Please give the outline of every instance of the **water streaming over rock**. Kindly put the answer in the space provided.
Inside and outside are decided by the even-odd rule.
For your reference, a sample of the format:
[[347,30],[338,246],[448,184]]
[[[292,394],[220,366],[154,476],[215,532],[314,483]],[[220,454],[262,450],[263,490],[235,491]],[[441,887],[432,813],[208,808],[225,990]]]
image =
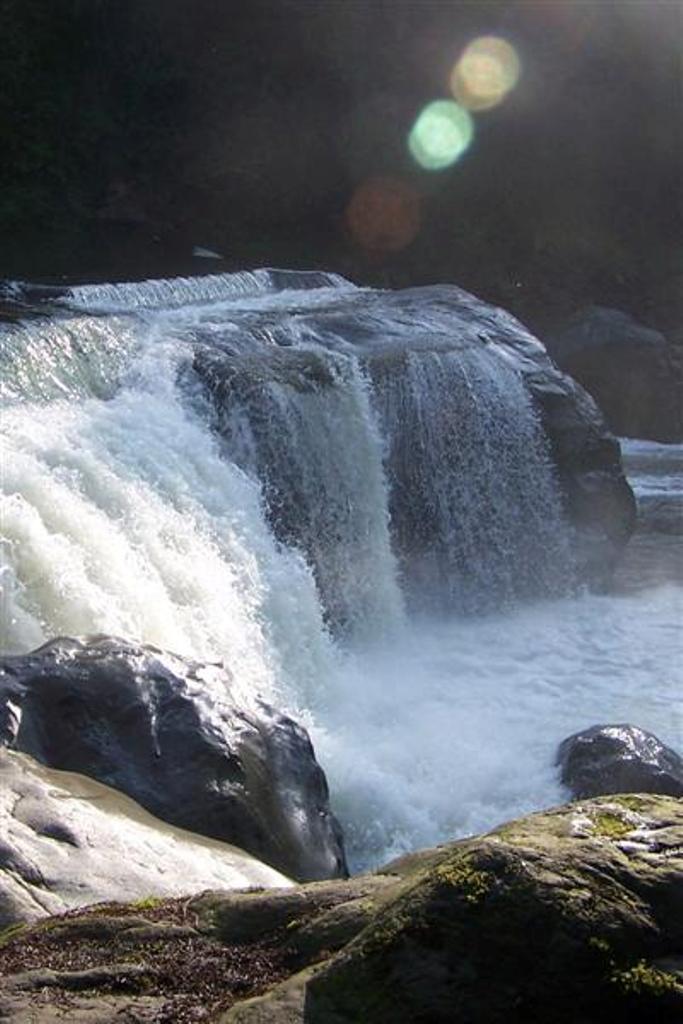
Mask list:
[[[357,288],[334,275],[256,271],[200,278],[43,290],[18,285],[10,290],[13,303],[33,306],[33,315],[0,326],[3,389],[2,556],[2,647],[21,652],[56,634],[114,633],[199,658],[226,660],[246,706],[260,695],[300,715],[311,730],[349,834],[354,864],[490,820],[491,807],[519,810],[528,769],[491,799],[481,778],[447,811],[438,777],[456,786],[448,754],[458,705],[468,707],[478,688],[469,653],[458,671],[474,690],[455,685],[445,697],[445,671],[417,670],[416,637],[424,634],[426,659],[450,658],[454,642],[486,631],[452,615],[496,610],[501,630],[511,621],[499,613],[522,602],[567,594],[573,589],[572,538],[528,375],[546,374],[550,389],[561,390],[541,346],[512,318],[451,287],[389,293]],[[484,702],[502,699],[506,680],[485,677]],[[446,635],[418,625],[425,613],[442,622]],[[548,794],[551,767],[536,786]],[[428,767],[421,747],[434,744]]]
[[392,631],[402,616],[402,602],[390,540],[386,485],[383,474],[381,441],[373,416],[368,384],[355,356],[310,352],[265,353],[254,363],[253,358],[217,360],[213,352],[201,362],[202,374],[208,382],[213,401],[213,422],[228,456],[262,483],[266,513],[274,534],[281,543],[301,551],[313,569],[326,616],[336,634],[349,633],[357,638],[365,634],[374,637]]
[[416,606],[435,611],[451,608],[465,612],[512,604],[524,597],[556,594],[566,590],[569,567],[569,554],[560,501],[544,437],[523,382],[511,367],[485,348],[460,351],[394,352],[373,362],[377,401],[388,446],[387,465],[391,482],[391,520],[406,587]]

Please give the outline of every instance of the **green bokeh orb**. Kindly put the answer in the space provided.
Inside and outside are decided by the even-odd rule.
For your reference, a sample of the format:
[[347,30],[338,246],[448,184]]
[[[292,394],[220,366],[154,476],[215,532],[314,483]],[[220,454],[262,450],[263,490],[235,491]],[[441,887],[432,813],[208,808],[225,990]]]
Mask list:
[[428,170],[441,170],[455,163],[464,153],[471,143],[474,132],[474,123],[468,111],[453,101],[443,99],[431,102],[420,113],[409,135],[408,143],[411,153],[420,166]]

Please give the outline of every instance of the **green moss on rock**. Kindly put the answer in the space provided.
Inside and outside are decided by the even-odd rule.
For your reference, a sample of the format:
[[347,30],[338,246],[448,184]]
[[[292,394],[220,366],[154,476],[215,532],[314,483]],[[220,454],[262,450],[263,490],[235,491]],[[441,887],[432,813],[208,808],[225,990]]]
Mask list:
[[615,803],[629,810],[636,812],[641,812],[645,805],[644,799],[639,796],[630,794],[616,794],[611,796],[611,802]]
[[601,836],[612,839],[619,839],[624,838],[636,828],[633,823],[628,821],[611,811],[602,811],[594,815],[592,819],[596,833]]
[[494,881],[489,873],[476,869],[469,858],[465,856],[457,860],[448,861],[436,868],[434,875],[437,880],[457,889],[464,899],[470,903],[477,903],[489,893]]
[[[381,910],[367,928],[309,982],[305,1024],[416,1024],[449,1024],[460,1019],[471,1024],[525,1024],[551,1021],[555,1024],[599,1024],[608,1020],[655,1019],[673,1024],[683,1019],[683,990],[673,977],[649,964],[675,950],[681,938],[670,909],[683,901],[683,808],[680,801],[648,795],[638,809],[647,819],[649,840],[627,854],[612,839],[620,839],[638,827],[625,812],[623,819],[611,798],[588,801],[529,817],[484,837],[451,847],[438,863],[418,874],[413,885]],[[657,843],[657,831],[667,835],[666,850]],[[578,829],[576,821],[584,821],[591,827]],[[671,831],[680,835],[679,848]]]
[[11,925],[1,931],[0,932],[0,948],[15,938],[24,931],[27,926],[20,923]]

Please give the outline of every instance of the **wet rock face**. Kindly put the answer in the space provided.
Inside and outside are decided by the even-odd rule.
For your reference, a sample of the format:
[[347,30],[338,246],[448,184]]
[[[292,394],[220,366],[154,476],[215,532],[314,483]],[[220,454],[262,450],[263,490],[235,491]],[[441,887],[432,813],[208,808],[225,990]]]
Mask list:
[[651,792],[683,797],[683,760],[677,753],[660,742],[656,736],[644,730],[626,724],[598,725],[564,739],[558,750],[557,761],[561,769],[561,782],[569,787],[575,797],[582,798],[606,794]]
[[591,307],[579,312],[564,328],[548,339],[548,347],[562,369],[577,379],[595,399],[602,410],[612,430],[622,435],[645,438],[665,442],[680,441],[683,437],[683,349],[670,343],[658,332],[644,326],[621,311],[600,307]]
[[608,430],[602,414],[589,394],[570,377],[547,365],[543,370],[531,371],[525,379],[536,404],[551,450],[567,514],[575,532],[576,542],[577,576],[599,591],[606,587],[636,524],[636,501],[623,472],[619,442]]
[[159,821],[129,798],[87,777],[46,768],[24,754],[0,749],[0,930],[100,901],[145,899],[198,893],[212,885],[238,889],[247,886],[281,887],[291,884],[285,877],[236,848],[203,838]]
[[0,743],[29,754],[47,766],[84,773],[133,797],[156,816],[182,828],[234,844],[289,875],[303,880],[342,876],[346,870],[341,831],[329,809],[327,783],[305,731],[292,720],[261,702],[248,711],[233,702],[230,672],[222,665],[200,665],[146,646],[101,637],[85,641],[56,639],[29,655],[3,658],[0,662]]
[[[310,423],[311,411],[302,406],[302,395],[318,394],[328,411],[347,385],[339,368],[349,354],[358,360],[370,389],[384,448],[393,544],[408,582],[415,564],[433,575],[435,566],[450,566],[443,554],[455,532],[464,537],[463,518],[468,505],[478,509],[477,524],[483,522],[486,502],[499,513],[496,496],[506,486],[513,487],[510,508],[539,497],[531,483],[519,494],[513,489],[520,478],[507,473],[499,445],[524,435],[527,401],[517,403],[516,420],[506,419],[505,409],[521,380],[546,438],[566,517],[571,525],[577,578],[595,589],[605,588],[636,523],[635,501],[622,469],[619,446],[596,402],[583,387],[555,365],[542,344],[512,316],[453,286],[442,285],[394,291],[340,291],[329,304],[243,319],[227,341],[204,335],[195,348],[193,368],[208,398],[213,427],[233,454],[238,450],[236,425],[250,424],[253,467],[262,481],[271,525],[280,540],[301,548],[316,569],[319,586],[336,530],[316,521],[310,510],[333,508],[340,486],[326,489],[321,479],[311,488],[311,459],[296,467],[297,432],[290,432],[292,423]],[[458,579],[470,573],[480,546],[491,549],[489,523],[481,546],[475,530],[464,563],[455,550],[450,555]],[[434,495],[450,494],[444,482],[457,480],[462,495],[448,499],[449,515],[440,515]],[[452,434],[458,442],[443,444],[437,460],[424,459],[424,451],[435,453],[434,437],[443,441]],[[488,464],[497,477],[490,497],[482,467]],[[317,557],[321,537],[329,540],[323,557]],[[508,461],[519,469],[520,461],[511,449]],[[517,548],[517,537],[507,536],[507,547]],[[522,442],[529,457],[534,448]],[[459,531],[449,530],[456,519]]]

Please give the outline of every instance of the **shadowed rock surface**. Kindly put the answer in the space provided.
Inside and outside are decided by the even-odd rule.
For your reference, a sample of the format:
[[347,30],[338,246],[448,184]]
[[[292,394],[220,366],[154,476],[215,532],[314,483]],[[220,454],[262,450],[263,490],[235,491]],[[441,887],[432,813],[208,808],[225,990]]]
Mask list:
[[561,782],[571,790],[574,797],[580,798],[617,793],[644,792],[660,793],[683,798],[683,759],[674,751],[662,743],[654,734],[627,724],[597,725],[564,739],[558,750],[557,761],[561,769]]
[[683,440],[683,349],[678,345],[669,344],[662,334],[637,322],[633,317],[614,309],[592,307],[580,311],[558,332],[548,337],[548,348],[563,370],[580,382],[597,402],[612,430],[623,436],[646,438],[664,442]]
[[484,836],[409,855],[370,875],[267,892],[205,893],[192,899],[148,907],[103,907],[51,921],[0,940],[0,1018],[14,1023],[53,1024],[57,1007],[68,1005],[73,1022],[149,1021],[159,1024],[202,1020],[230,1024],[451,1024],[455,1019],[481,1024],[553,1021],[559,1024],[603,1024],[610,1020],[679,1022],[683,1005],[683,805],[672,797],[630,795],[579,802],[509,823]]
[[201,665],[149,647],[100,636],[89,640],[55,639],[29,655],[6,657],[0,661],[0,743],[29,754],[48,766],[83,773],[128,794],[164,821],[236,845],[293,877],[312,879],[344,874],[345,862],[340,829],[329,809],[327,784],[305,731],[292,720],[259,701],[250,711],[234,704],[230,672],[223,665]]
[[47,768],[22,754],[0,749],[0,929],[103,900],[141,899],[147,897],[188,895],[212,885],[236,888],[247,886],[288,886],[287,878],[234,847],[198,836],[159,821],[130,799],[84,776]]
[[550,364],[540,372],[529,372],[526,382],[538,407],[543,427],[550,443],[552,457],[556,467],[567,514],[576,531],[577,575],[598,591],[609,585],[613,572],[636,524],[636,505],[633,493],[623,473],[619,442],[608,430],[602,415],[591,396],[568,375],[561,373]]

